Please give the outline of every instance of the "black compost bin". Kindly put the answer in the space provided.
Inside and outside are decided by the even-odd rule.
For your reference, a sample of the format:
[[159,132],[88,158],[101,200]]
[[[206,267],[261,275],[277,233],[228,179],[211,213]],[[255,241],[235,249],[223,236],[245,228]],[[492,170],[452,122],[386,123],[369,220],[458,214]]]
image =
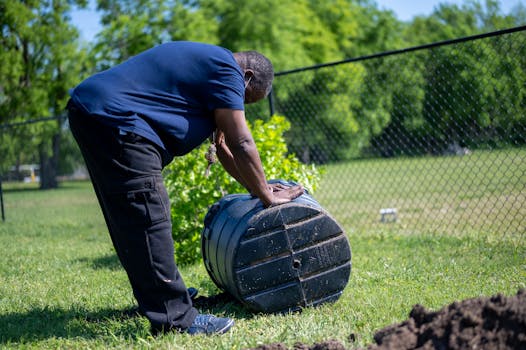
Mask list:
[[203,260],[210,277],[220,289],[228,292],[253,311],[270,312],[294,311],[307,306],[314,306],[326,302],[337,300],[348,282],[351,270],[351,249],[343,229],[309,194],[305,193],[292,202],[265,209],[257,198],[243,194],[228,195],[212,206],[207,214],[201,240]]

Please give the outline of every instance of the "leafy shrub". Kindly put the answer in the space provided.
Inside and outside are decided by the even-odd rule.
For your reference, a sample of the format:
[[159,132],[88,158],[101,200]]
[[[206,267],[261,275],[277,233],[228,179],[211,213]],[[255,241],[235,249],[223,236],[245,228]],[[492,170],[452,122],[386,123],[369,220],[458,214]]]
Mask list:
[[[177,157],[171,164],[166,167],[164,175],[166,187],[171,201],[172,230],[175,248],[175,253],[178,264],[189,264],[197,261],[201,258],[200,247],[200,235],[203,228],[204,217],[211,205],[227,194],[238,193],[246,193],[245,189],[234,180],[222,167],[219,162],[211,167],[209,178],[204,175],[207,165],[205,157],[208,147],[208,143],[204,143],[201,147],[182,157]],[[273,116],[267,123],[257,120],[249,125],[260,155],[267,179],[281,179],[301,183],[311,194],[319,184],[320,170],[313,165],[301,164],[293,154],[289,154],[283,135],[290,127],[290,123],[283,116]]]

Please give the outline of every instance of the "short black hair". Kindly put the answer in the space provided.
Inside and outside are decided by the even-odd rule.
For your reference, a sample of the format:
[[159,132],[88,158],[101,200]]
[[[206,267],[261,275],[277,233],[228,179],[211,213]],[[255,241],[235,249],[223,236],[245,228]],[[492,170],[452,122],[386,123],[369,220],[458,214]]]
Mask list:
[[260,53],[256,51],[243,51],[238,53],[242,58],[244,66],[243,68],[252,70],[255,73],[250,82],[252,89],[258,92],[264,93],[264,97],[268,95],[271,89],[274,76],[274,70],[271,61],[266,57]]

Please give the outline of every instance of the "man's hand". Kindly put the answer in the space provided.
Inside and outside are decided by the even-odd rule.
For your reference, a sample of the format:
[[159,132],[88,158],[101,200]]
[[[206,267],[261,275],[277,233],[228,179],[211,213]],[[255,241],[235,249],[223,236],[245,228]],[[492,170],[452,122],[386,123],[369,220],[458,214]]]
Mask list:
[[278,182],[279,183],[273,183],[269,184],[269,188],[273,191],[271,192],[276,192],[288,189],[292,186],[288,186]]
[[268,207],[275,206],[281,204],[287,203],[300,196],[304,193],[304,189],[301,185],[297,185],[289,187],[282,184],[277,183],[275,184],[271,184],[269,185],[272,192],[272,200],[270,204],[265,206]]
[[268,185],[257,149],[252,136],[246,122],[243,110],[217,109],[214,112],[215,119],[218,131],[216,134],[217,155],[227,172],[231,175],[239,182],[253,195],[259,197],[265,207],[286,203],[300,196],[303,192],[302,186],[295,186],[288,188],[279,184]]

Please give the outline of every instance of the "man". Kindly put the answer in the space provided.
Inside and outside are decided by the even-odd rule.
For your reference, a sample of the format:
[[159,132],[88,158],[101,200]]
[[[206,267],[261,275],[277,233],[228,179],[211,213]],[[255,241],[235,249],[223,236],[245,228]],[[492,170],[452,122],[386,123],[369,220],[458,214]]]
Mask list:
[[273,77],[272,64],[262,55],[253,51],[232,54],[228,49],[206,44],[189,42],[169,42],[145,51],[110,69],[91,76],[73,89],[68,104],[70,128],[82,152],[114,246],[120,261],[126,271],[141,313],[149,319],[153,332],[174,330],[197,334],[224,333],[232,327],[234,320],[201,314],[192,306],[192,300],[175,264],[170,216],[170,204],[160,171],[176,156],[184,155],[196,147],[214,133],[217,146],[217,156],[227,171],[266,206],[276,205],[290,201],[303,193],[301,186],[284,189],[268,185],[255,144],[245,122],[244,103],[252,103],[266,97],[270,90]]

